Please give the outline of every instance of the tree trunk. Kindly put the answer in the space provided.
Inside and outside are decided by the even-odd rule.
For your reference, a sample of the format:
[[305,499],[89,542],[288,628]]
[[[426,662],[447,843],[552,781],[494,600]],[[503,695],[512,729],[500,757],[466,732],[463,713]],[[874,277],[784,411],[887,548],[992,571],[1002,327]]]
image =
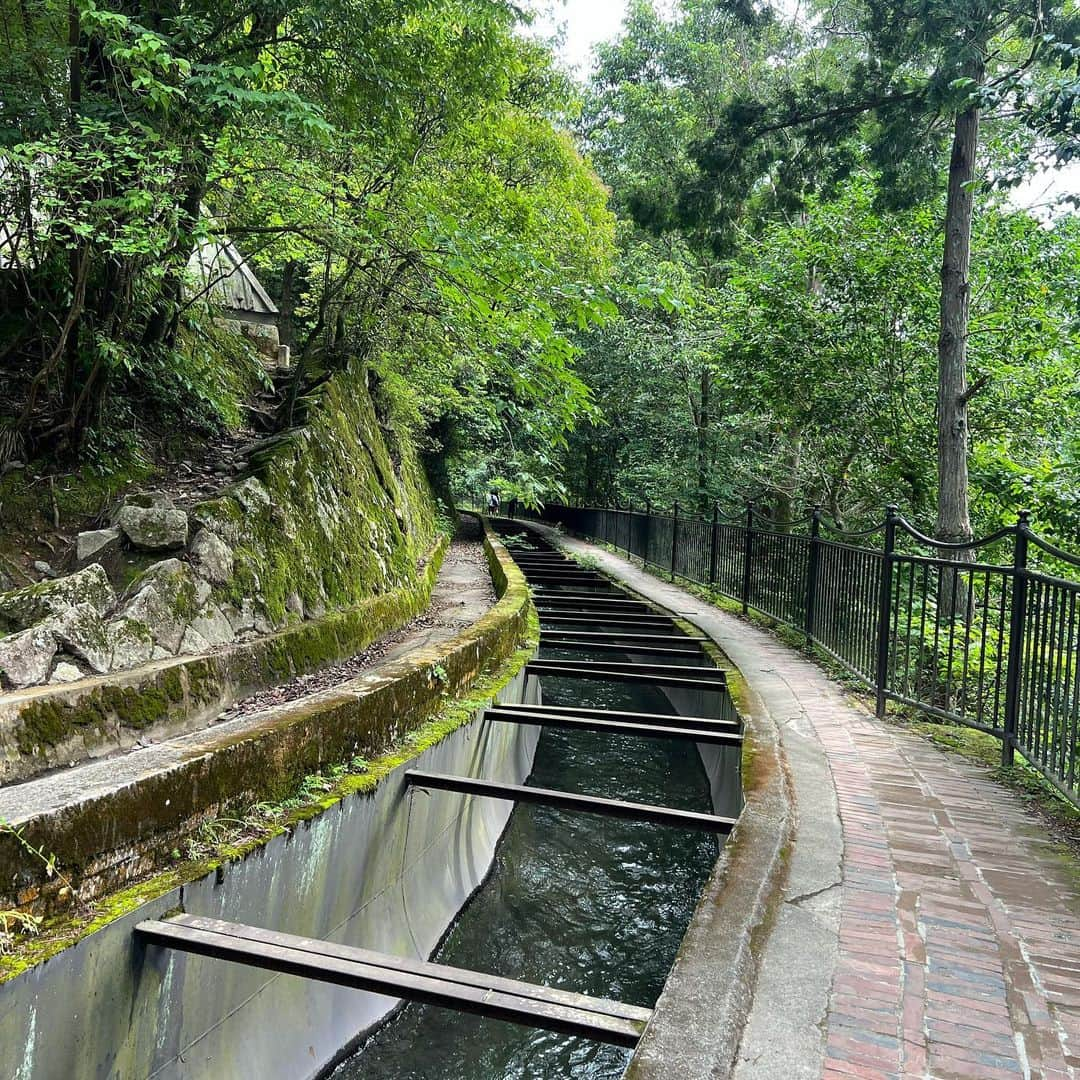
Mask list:
[[[938,346],[938,491],[936,537],[947,542],[962,542],[972,539],[968,492],[967,352],[970,294],[969,275],[974,196],[973,186],[980,120],[979,109],[974,102],[956,116],[949,174],[941,280],[939,341]],[[960,572],[942,570],[939,582],[938,606],[940,618],[969,620],[970,616]],[[967,74],[981,84],[985,73],[982,61],[969,65]],[[969,551],[941,549],[940,556],[964,562]]]
[[81,105],[82,79],[81,31],[79,7],[71,0],[68,13],[69,81],[69,108],[72,118],[78,112]]
[[775,515],[778,531],[786,532],[790,530],[790,525],[786,524],[794,520],[796,516],[796,495],[798,491],[798,475],[801,461],[802,447],[802,432],[794,427],[788,434],[778,486],[775,491]]
[[194,236],[200,217],[202,200],[206,192],[209,158],[206,148],[201,146],[195,159],[181,165],[186,172],[177,222],[177,238],[165,257],[168,267],[142,337],[142,345],[148,348],[163,342],[168,348],[174,347],[179,328],[184,276],[194,248]]
[[[973,104],[956,116],[949,174],[943,259],[941,268],[940,329],[938,344],[938,494],[936,534],[939,539],[952,542],[969,540],[972,536],[969,513],[967,456],[968,448],[966,357],[970,294],[969,274],[974,195],[973,186],[980,120],[978,106]],[[984,72],[980,62],[972,76],[981,83]]]
[[697,422],[696,466],[697,470],[697,499],[699,512],[706,513],[710,502],[708,494],[708,477],[711,412],[711,375],[708,369],[703,367],[700,373],[699,388],[699,404]]

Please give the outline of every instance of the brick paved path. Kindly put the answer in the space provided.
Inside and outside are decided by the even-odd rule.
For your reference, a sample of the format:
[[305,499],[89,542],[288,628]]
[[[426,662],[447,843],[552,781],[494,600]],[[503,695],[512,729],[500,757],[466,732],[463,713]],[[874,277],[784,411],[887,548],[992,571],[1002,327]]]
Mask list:
[[839,956],[828,1007],[824,1076],[834,1080],[918,1076],[1012,1080],[1021,1077],[1063,1078],[1080,1075],[1080,892],[1019,802],[975,766],[849,707],[816,710],[812,721],[830,762],[841,815],[844,842]]
[[[1016,796],[987,778],[986,770],[895,726],[880,723],[815,666],[766,633],[636,569],[624,560],[591,545],[569,541],[639,591],[690,616],[724,648],[780,727],[783,744],[803,754],[800,738],[826,760],[820,776],[832,778],[836,794],[815,807],[797,791],[799,816],[840,814],[839,872],[811,893],[784,896],[786,906],[839,890],[839,905],[820,909],[813,929],[828,936],[831,948],[822,950],[797,924],[785,955],[774,931],[766,946],[754,1004],[762,997],[764,1018],[752,1012],[743,1041],[754,1044],[740,1061],[737,1076],[883,1080],[895,1077],[996,1080],[1080,1078],[1080,865],[1050,841]],[[811,840],[820,847],[822,834],[800,823],[793,850],[796,864]],[[791,958],[816,947],[812,972],[821,978],[816,1001],[810,973],[798,970]],[[782,956],[769,973],[769,950]]]

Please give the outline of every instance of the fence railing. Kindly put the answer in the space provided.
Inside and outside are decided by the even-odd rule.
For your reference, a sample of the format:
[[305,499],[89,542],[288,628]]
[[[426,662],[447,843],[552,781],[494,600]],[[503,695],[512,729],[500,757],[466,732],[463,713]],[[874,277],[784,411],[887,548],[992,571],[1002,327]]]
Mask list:
[[631,508],[548,506],[539,514],[526,514],[514,503],[505,508],[511,516],[529,516],[611,545],[677,576],[709,588],[794,629],[875,692],[879,716],[891,699],[936,717],[977,728],[1002,740],[1002,764],[1011,765],[1016,750],[1072,801],[1080,805],[1080,582],[1080,559],[1035,535],[1024,512],[1016,524],[970,543],[944,544],[924,535],[890,507],[882,526],[856,534],[831,527],[819,511],[799,522],[775,523],[749,507],[738,518],[684,514],[677,505],[669,513]]

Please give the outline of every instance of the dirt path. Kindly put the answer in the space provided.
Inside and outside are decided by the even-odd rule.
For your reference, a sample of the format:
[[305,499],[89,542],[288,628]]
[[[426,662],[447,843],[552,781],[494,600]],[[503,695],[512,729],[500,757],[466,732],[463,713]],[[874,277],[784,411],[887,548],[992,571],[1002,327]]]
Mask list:
[[329,689],[383,663],[397,659],[411,651],[448,640],[482,616],[494,604],[496,599],[481,541],[481,532],[477,518],[464,517],[458,534],[450,545],[440,570],[428,609],[403,627],[379,640],[347,660],[258,693],[237,703],[218,718],[219,722],[228,721]]

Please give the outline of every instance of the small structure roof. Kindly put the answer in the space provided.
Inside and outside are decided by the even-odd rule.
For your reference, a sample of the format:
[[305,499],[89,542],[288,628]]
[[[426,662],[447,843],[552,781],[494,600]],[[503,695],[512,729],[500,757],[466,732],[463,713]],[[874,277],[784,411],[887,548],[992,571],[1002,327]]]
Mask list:
[[210,302],[217,304],[231,312],[270,316],[277,316],[278,310],[256,276],[250,265],[227,238],[202,240],[193,252],[188,264],[188,270]]

